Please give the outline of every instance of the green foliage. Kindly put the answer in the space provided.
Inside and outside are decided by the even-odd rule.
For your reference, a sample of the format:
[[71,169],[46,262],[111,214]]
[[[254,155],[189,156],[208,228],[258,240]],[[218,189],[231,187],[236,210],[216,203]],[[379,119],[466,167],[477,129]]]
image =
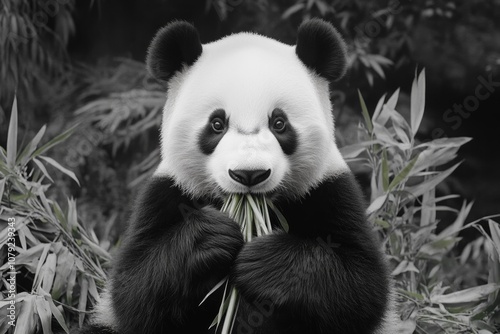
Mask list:
[[[342,148],[343,156],[349,161],[360,163],[372,169],[371,186],[371,204],[367,210],[369,218],[383,236],[384,246],[394,268],[392,274],[395,278],[406,333],[497,333],[499,328],[497,322],[500,317],[500,299],[499,294],[500,280],[500,226],[487,216],[490,233],[477,221],[464,224],[473,203],[464,203],[459,211],[443,204],[447,199],[459,197],[454,195],[437,197],[436,186],[448,177],[460,164],[450,165],[456,157],[458,149],[471,138],[443,138],[421,143],[415,139],[425,108],[425,71],[414,79],[411,94],[410,119],[406,120],[396,111],[399,89],[385,102],[385,95],[380,99],[371,117],[360,93],[360,102],[365,124],[359,127],[360,143]],[[457,247],[460,240],[459,232],[471,227],[479,229],[483,236],[461,248]],[[444,211],[456,212],[456,220],[438,230],[439,214]],[[476,282],[462,280],[462,272],[472,271]]]
[[[51,148],[67,139],[75,128],[70,129],[41,145],[45,129],[45,125],[26,146],[18,149],[17,142],[18,114],[15,100],[11,115],[6,149],[0,146],[0,196],[1,200],[0,217],[0,274],[4,283],[1,288],[0,308],[3,315],[9,305],[8,295],[9,285],[6,280],[11,277],[11,272],[15,272],[17,286],[16,301],[16,333],[52,333],[51,328],[52,316],[56,319],[60,326],[67,331],[69,321],[76,317],[81,325],[85,317],[87,306],[99,298],[98,287],[106,279],[105,268],[110,259],[107,250],[101,247],[93,231],[86,229],[78,218],[76,201],[68,198],[65,211],[61,206],[46,195],[53,181],[47,167],[51,166],[78,182],[75,174],[44,154]],[[0,332],[5,332],[9,318],[3,316],[0,320]],[[10,237],[8,227],[14,228],[15,243]]]

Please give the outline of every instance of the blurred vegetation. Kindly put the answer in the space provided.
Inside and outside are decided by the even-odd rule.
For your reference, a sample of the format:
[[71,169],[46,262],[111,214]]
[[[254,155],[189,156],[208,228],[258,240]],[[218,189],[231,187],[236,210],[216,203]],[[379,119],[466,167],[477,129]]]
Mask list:
[[[488,169],[477,160],[467,160],[460,166],[454,162],[459,148],[485,145],[462,137],[429,140],[431,130],[441,121],[439,112],[473,92],[479,75],[500,73],[499,1],[477,0],[460,3],[443,0],[417,1],[278,0],[240,1],[216,0],[159,0],[147,3],[137,1],[1,0],[0,5],[0,225],[0,271],[4,281],[1,289],[0,308],[5,307],[7,263],[7,218],[14,214],[17,226],[16,251],[17,260],[18,298],[26,321],[23,334],[42,329],[46,334],[50,325],[63,326],[84,321],[85,310],[97,300],[114,247],[118,245],[137,186],[152,173],[159,161],[158,136],[165,96],[164,88],[147,75],[143,61],[145,50],[155,30],[173,18],[194,21],[204,43],[236,31],[251,30],[294,44],[297,26],[308,17],[321,17],[333,23],[343,34],[349,47],[349,76],[337,84],[333,93],[338,139],[351,166],[365,184],[369,199],[369,217],[381,234],[393,265],[406,333],[486,333],[498,331],[500,230],[494,219],[476,220],[486,211],[479,200],[473,205],[469,194],[499,194],[492,181],[483,181],[489,190],[469,188],[456,176],[466,164],[466,177],[480,171],[485,178]],[[404,89],[417,64],[427,67],[427,80],[421,73],[410,89]],[[487,126],[495,126],[484,112],[476,120]],[[497,107],[493,94],[480,108]],[[378,96],[401,85],[388,99]],[[16,90],[21,112],[12,107]],[[356,89],[363,91],[361,114]],[[497,211],[498,203],[492,196],[490,206]],[[465,222],[477,210],[473,221]],[[377,105],[370,113],[366,106]],[[490,131],[481,130],[481,135],[487,136]],[[2,321],[0,333],[7,329]]]
[[0,92],[0,106],[6,108],[12,101],[16,89],[24,98],[32,100],[37,98],[37,94],[40,87],[47,84],[55,77],[63,75],[66,69],[64,65],[67,60],[66,48],[70,37],[75,30],[72,14],[74,9],[74,0],[61,1],[2,0],[0,14],[0,45],[0,78],[2,78],[2,88]]

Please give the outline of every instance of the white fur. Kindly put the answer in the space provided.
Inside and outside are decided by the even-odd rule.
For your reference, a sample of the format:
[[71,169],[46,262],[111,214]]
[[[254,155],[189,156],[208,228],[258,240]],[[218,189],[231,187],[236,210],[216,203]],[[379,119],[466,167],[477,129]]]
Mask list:
[[[295,48],[265,37],[249,33],[239,33],[203,46],[203,52],[195,64],[176,75],[170,83],[162,126],[162,161],[155,174],[172,176],[184,191],[194,196],[211,195],[233,192],[277,192],[292,196],[300,196],[326,177],[336,175],[348,169],[335,144],[333,119],[329,97],[328,83],[305,67],[295,54]],[[207,156],[200,151],[197,144],[198,134],[208,121],[208,117],[214,110],[223,108],[229,117],[229,129],[212,154]],[[297,152],[290,156],[284,154],[277,141],[268,128],[268,119],[274,108],[281,108],[299,135]],[[271,176],[265,181],[251,189],[246,188],[229,178],[228,169],[234,167],[249,169],[271,169]]]
[[374,334],[395,334],[400,333],[401,329],[401,320],[397,308],[397,304],[396,297],[394,293],[394,288],[392,283],[391,286],[391,293],[389,297],[389,303],[382,323],[379,327]]
[[114,312],[113,310],[111,296],[108,290],[103,290],[100,295],[100,299],[97,303],[93,310],[93,313],[91,317],[91,323],[93,324],[105,326],[115,330],[116,322]]

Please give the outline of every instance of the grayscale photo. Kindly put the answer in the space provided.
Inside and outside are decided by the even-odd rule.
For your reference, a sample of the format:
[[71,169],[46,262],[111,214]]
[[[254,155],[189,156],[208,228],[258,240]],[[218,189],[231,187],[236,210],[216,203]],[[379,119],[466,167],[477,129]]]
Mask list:
[[401,0],[77,0],[0,0],[0,334],[500,334],[500,0]]

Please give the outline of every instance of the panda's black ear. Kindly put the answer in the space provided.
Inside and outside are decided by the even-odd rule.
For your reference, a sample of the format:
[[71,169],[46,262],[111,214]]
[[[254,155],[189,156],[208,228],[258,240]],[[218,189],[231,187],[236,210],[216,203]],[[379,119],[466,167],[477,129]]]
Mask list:
[[159,30],[149,46],[148,53],[146,61],[148,70],[153,77],[160,81],[167,82],[174,74],[182,69],[184,65],[192,65],[202,53],[202,47],[197,30],[193,25],[184,21],[174,21]]
[[305,65],[330,82],[338,80],[345,74],[347,67],[347,58],[346,45],[340,34],[331,24],[319,19],[312,19],[301,24],[298,30],[297,36],[296,53],[298,57]]

